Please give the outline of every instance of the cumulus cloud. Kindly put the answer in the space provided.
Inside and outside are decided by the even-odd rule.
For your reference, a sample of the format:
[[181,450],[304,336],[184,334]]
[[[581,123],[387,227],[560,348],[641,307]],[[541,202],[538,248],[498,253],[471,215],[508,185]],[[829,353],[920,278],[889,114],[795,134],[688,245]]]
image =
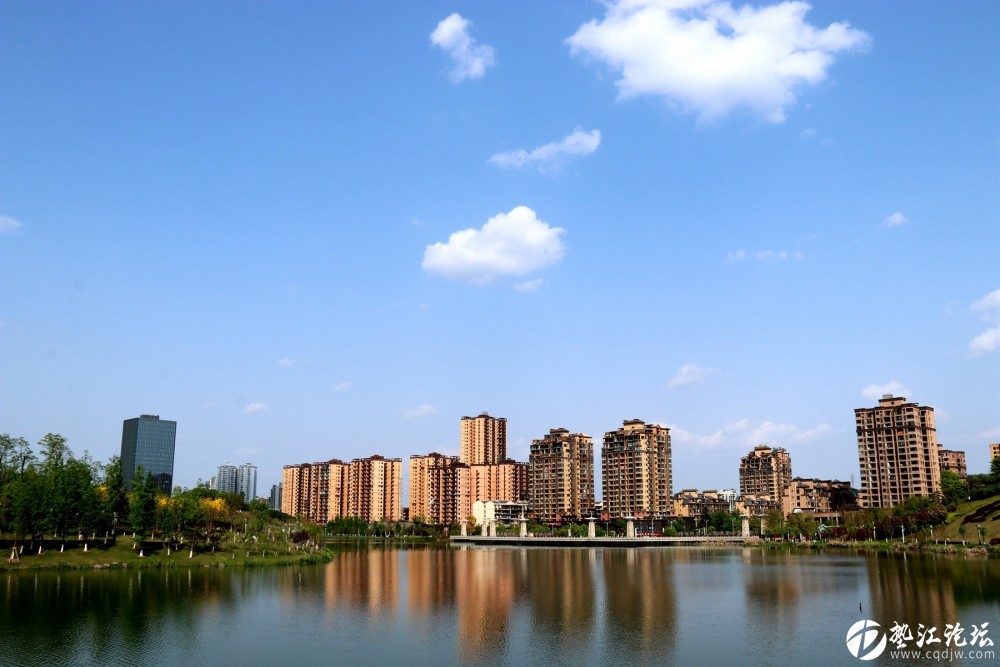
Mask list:
[[278,360],[277,363],[278,366],[284,368],[288,368],[296,365],[296,360],[287,357]]
[[996,350],[1000,345],[1000,324],[998,326],[987,330],[975,337],[969,344],[970,353],[975,356],[979,356]]
[[764,250],[756,252],[756,258],[758,261],[771,262],[777,262],[784,261],[788,259],[802,259],[805,255],[800,252],[780,251]]
[[430,36],[431,42],[444,50],[450,55],[453,65],[449,75],[454,84],[464,80],[481,78],[488,67],[494,64],[495,60],[494,50],[489,45],[478,45],[469,34],[469,21],[456,12],[439,22]]
[[526,293],[538,290],[543,284],[544,280],[540,278],[513,284],[515,290]]
[[[807,257],[804,253],[797,251],[787,251],[761,250],[753,253],[753,257],[758,261],[772,263],[785,261],[790,259],[795,260],[799,260]],[[739,250],[727,252],[725,263],[736,263],[748,259],[751,255],[744,248]]]
[[891,214],[883,219],[883,226],[888,227],[895,227],[903,225],[909,221],[907,217],[901,212],[898,211]]
[[433,405],[424,404],[403,412],[403,418],[410,419],[420,418],[437,414],[438,411]]
[[972,303],[971,308],[973,311],[989,313],[993,311],[1000,311],[1000,289],[997,289]]
[[707,448],[731,447],[736,448],[750,447],[763,443],[779,446],[789,443],[803,443],[817,440],[832,432],[833,428],[830,424],[822,423],[810,428],[805,428],[792,424],[782,424],[769,421],[755,422],[749,419],[743,419],[731,423],[716,431],[706,435],[694,433],[674,425],[669,425],[672,441]]
[[884,384],[873,384],[866,387],[861,391],[861,396],[873,402],[877,402],[883,395],[888,394],[905,397],[911,395],[910,390],[897,380],[894,379]]
[[741,249],[734,251],[730,251],[727,253],[726,262],[731,263],[739,262],[747,258],[748,254],[746,250]]
[[244,410],[244,414],[252,414],[261,412],[265,411],[270,407],[266,404],[261,402],[252,402],[245,406]]
[[334,385],[333,389],[336,391],[347,391],[353,387],[352,382],[344,381]]
[[0,216],[0,233],[5,234],[17,232],[23,227],[23,224],[18,220],[11,217],[4,216]]
[[500,213],[489,219],[481,229],[467,229],[452,233],[447,243],[439,242],[426,247],[422,267],[428,273],[479,285],[487,284],[502,276],[522,276],[560,261],[565,253],[563,238],[566,230],[550,226],[538,218],[533,210],[519,205],[508,213]]
[[[1000,325],[979,333],[969,344],[969,351],[974,356],[979,356],[994,351],[1000,347]],[[983,313],[982,318],[988,322],[993,321],[1000,313],[1000,289],[996,289],[971,304],[972,311]]]
[[620,75],[617,84],[621,99],[652,94],[683,110],[696,113],[703,122],[720,118],[739,107],[747,108],[773,123],[784,122],[786,109],[795,102],[797,89],[822,83],[838,52],[863,48],[871,41],[867,34],[841,21],[820,29],[804,21],[810,5],[800,2],[783,2],[758,8],[746,5],[735,8],[730,2],[717,0],[621,0],[609,2],[604,20],[585,23],[567,41],[573,55],[586,55],[603,62]]
[[714,369],[702,367],[695,364],[684,364],[677,372],[673,378],[668,384],[668,388],[675,388],[689,386],[703,381],[716,371]]
[[537,165],[540,170],[545,171],[557,170],[565,160],[571,157],[584,156],[593,153],[600,146],[601,134],[599,130],[594,130],[587,132],[577,128],[573,133],[555,142],[551,142],[528,151],[523,149],[514,150],[495,154],[489,159],[490,163],[503,168],[519,168],[532,164]]

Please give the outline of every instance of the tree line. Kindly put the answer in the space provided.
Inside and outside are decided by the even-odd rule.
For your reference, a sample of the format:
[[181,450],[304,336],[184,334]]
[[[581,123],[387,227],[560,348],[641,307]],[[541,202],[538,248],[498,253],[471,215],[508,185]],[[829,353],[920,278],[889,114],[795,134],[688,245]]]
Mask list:
[[57,538],[100,537],[126,532],[194,543],[212,541],[220,531],[232,527],[237,519],[244,534],[261,532],[278,514],[259,501],[247,504],[240,493],[226,493],[204,488],[183,491],[178,488],[172,497],[163,493],[150,473],[137,469],[131,491],[124,483],[120,458],[114,455],[105,463],[95,461],[86,452],[80,457],[75,456],[63,436],[49,433],[37,443],[38,452],[23,438],[0,434],[0,533],[13,535],[14,540],[40,540],[49,536]]

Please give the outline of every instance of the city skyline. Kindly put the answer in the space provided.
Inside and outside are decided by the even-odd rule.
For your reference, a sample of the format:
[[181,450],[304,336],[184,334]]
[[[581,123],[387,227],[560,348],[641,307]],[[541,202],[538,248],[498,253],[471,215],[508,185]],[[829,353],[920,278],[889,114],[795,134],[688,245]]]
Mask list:
[[[177,422],[174,483],[190,488],[220,461],[255,461],[261,490],[280,482],[283,464],[380,454],[405,460],[413,453],[460,454],[459,416],[487,412],[507,418],[507,457],[526,463],[531,443],[556,427],[597,437],[630,418],[670,427],[674,488],[737,488],[738,459],[759,443],[789,450],[799,477],[860,481],[854,413],[888,392],[935,408],[937,439],[945,449],[965,451],[970,474],[988,470],[988,443],[1000,441],[1000,280],[995,259],[999,245],[1000,46],[992,36],[1000,6],[844,2],[782,3],[701,2],[684,15],[641,3],[449,3],[275,6],[220,3],[94,7],[5,2],[0,30],[1,83],[9,98],[0,113],[0,366],[0,431],[36,442],[51,431],[102,462],[120,451],[121,422],[131,414],[162,414]],[[740,35],[773,49],[737,58]],[[628,38],[640,18],[655,27],[645,41]],[[371,425],[405,436],[370,442]],[[688,42],[682,33],[700,19],[705,28]]]

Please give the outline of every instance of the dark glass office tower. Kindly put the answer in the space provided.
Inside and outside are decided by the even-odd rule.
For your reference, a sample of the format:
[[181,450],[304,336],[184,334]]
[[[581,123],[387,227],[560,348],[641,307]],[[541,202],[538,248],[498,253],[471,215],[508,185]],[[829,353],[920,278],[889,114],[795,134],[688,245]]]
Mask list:
[[146,473],[151,473],[160,489],[169,495],[172,490],[173,467],[176,432],[176,421],[161,420],[156,415],[143,415],[138,418],[124,420],[121,453],[121,461],[123,477],[126,487],[131,489],[133,478],[139,466]]

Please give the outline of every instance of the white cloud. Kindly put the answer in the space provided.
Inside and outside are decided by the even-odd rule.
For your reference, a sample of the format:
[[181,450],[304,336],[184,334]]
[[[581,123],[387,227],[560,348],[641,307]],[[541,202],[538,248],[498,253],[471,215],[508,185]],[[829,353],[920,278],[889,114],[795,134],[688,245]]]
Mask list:
[[542,171],[558,169],[562,162],[571,157],[587,155],[596,151],[600,144],[601,134],[599,130],[594,130],[587,132],[577,128],[573,133],[556,142],[552,142],[535,148],[530,151],[521,149],[494,154],[488,161],[497,166],[505,168],[519,168],[534,163]]
[[695,364],[684,364],[677,372],[672,380],[668,383],[668,387],[675,388],[687,386],[695,384],[705,380],[716,370],[702,367]]
[[244,414],[252,414],[261,412],[265,411],[270,407],[266,404],[261,402],[252,402],[247,405],[244,409]]
[[420,418],[437,414],[438,411],[433,405],[424,404],[403,412],[403,418],[410,419]]
[[334,385],[333,389],[338,392],[342,391],[346,391],[352,388],[353,384],[347,381],[344,381]]
[[974,311],[981,312],[1000,311],[1000,289],[997,289],[972,303],[971,308]]
[[508,213],[500,213],[489,219],[481,229],[468,229],[452,233],[447,243],[436,243],[426,247],[422,267],[426,272],[479,285],[487,284],[501,276],[521,276],[556,263],[564,257],[565,249],[562,238],[566,230],[550,226],[538,218],[533,210],[519,205]]
[[4,216],[0,216],[0,233],[4,234],[17,232],[24,226],[20,221],[11,217]]
[[1000,325],[980,333],[969,344],[970,353],[975,356],[979,356],[993,351],[1000,347]]
[[648,94],[661,97],[682,110],[697,113],[702,122],[720,118],[739,107],[746,107],[773,123],[784,122],[786,108],[795,102],[795,91],[804,86],[814,86],[824,81],[837,53],[867,46],[870,36],[842,21],[818,30],[804,20],[810,5],[802,2],[784,2],[758,8],[745,5],[735,9],[730,2],[714,0],[620,0],[609,2],[604,20],[585,23],[567,41],[574,55],[588,55],[604,62],[621,75],[617,83],[621,99]]
[[783,446],[788,443],[804,443],[819,439],[834,430],[830,424],[822,423],[812,428],[803,428],[793,424],[781,424],[768,421],[756,423],[748,419],[742,419],[727,425],[711,434],[701,435],[687,431],[675,425],[669,425],[672,440],[678,443],[689,444],[704,448],[716,448],[720,447],[741,448],[751,447],[764,443],[776,446]]
[[[969,351],[974,356],[979,356],[993,351],[1000,347],[1000,326],[996,326],[981,333],[969,343]],[[983,313],[982,320],[989,322],[993,321],[1000,313],[1000,288],[971,303],[971,310]]]
[[296,365],[296,360],[288,358],[282,358],[277,361],[277,366],[284,368],[288,368]]
[[[753,253],[753,257],[758,261],[762,262],[773,263],[789,260],[798,260],[805,259],[807,255],[799,251],[787,251],[761,250]],[[750,253],[744,249],[727,252],[725,263],[735,263],[740,262],[750,257]]]
[[873,384],[866,387],[861,391],[861,396],[873,402],[877,402],[884,394],[891,394],[894,396],[907,397],[911,395],[910,390],[904,386],[897,380],[894,379],[885,384]]
[[542,286],[544,280],[540,278],[513,284],[515,290],[526,293],[536,291]]
[[903,225],[909,221],[907,217],[901,212],[897,211],[888,216],[883,219],[883,226],[888,227],[895,227]]
[[748,254],[746,250],[740,249],[741,250],[732,251],[728,252],[726,259],[727,263],[733,263],[741,261],[747,258]]
[[493,48],[487,45],[477,45],[468,32],[470,22],[456,12],[439,22],[430,36],[431,42],[446,51],[452,57],[453,65],[449,75],[454,84],[467,79],[477,79],[482,77],[488,67],[494,64],[495,58]]
[[755,256],[758,261],[769,262],[777,262],[784,261],[788,259],[793,259],[797,260],[805,257],[804,253],[798,252],[764,250],[762,251],[758,251]]

